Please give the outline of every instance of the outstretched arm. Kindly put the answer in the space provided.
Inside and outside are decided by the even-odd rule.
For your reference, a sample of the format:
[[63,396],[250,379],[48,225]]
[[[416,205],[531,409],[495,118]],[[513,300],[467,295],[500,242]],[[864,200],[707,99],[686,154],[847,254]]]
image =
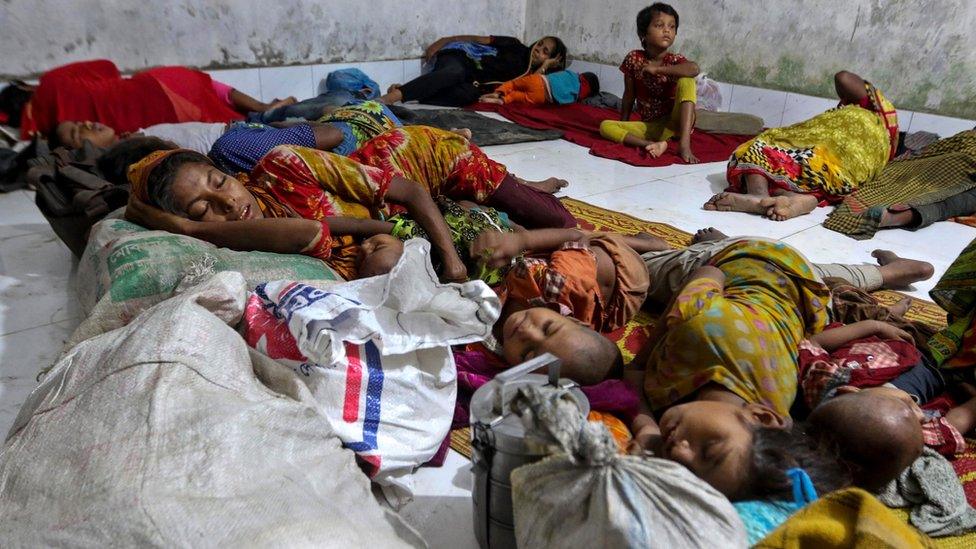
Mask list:
[[818,344],[830,353],[852,341],[873,336],[877,336],[882,339],[898,339],[904,341],[912,342],[913,338],[910,334],[887,323],[873,320],[864,320],[840,327],[827,330],[811,337],[811,341]]
[[454,248],[449,229],[442,215],[427,190],[417,183],[401,177],[395,176],[391,181],[386,197],[391,201],[403,204],[408,210],[412,217],[428,234],[432,245],[439,253],[444,265],[442,276],[447,281],[465,281],[467,277],[466,267]]
[[657,66],[648,66],[645,70],[655,75],[682,77],[688,77],[695,78],[700,72],[699,66],[695,62],[688,61],[677,65]]
[[490,268],[499,268],[509,264],[513,258],[525,252],[548,252],[558,248],[567,242],[580,241],[585,237],[586,233],[577,229],[541,229],[521,232],[503,233],[488,231],[481,233],[470,246],[470,254],[472,258],[477,258]]

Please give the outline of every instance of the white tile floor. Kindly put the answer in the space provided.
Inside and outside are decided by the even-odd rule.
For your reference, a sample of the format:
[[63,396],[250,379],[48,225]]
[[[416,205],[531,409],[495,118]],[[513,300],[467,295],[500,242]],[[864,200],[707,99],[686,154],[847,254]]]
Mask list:
[[[489,155],[507,165],[512,172],[527,179],[559,176],[570,181],[567,195],[649,220],[665,222],[687,231],[712,225],[732,235],[757,235],[780,238],[796,246],[813,261],[871,262],[870,251],[878,246],[891,249],[900,254],[933,262],[939,276],[967,243],[976,237],[976,229],[953,223],[939,223],[920,232],[888,231],[867,242],[855,241],[819,226],[828,212],[824,209],[780,224],[746,214],[706,212],[699,207],[715,192],[724,187],[724,164],[677,165],[661,168],[639,168],[589,155],[586,149],[562,140],[485,148]],[[6,432],[34,384],[36,373],[54,362],[64,341],[81,320],[72,278],[77,262],[57,238],[33,204],[33,194],[26,190],[0,195],[0,401],[0,432]],[[444,467],[418,471],[416,499],[401,511],[434,547],[475,547],[471,530],[470,463],[453,451]],[[936,279],[918,284],[910,294],[924,298]]]

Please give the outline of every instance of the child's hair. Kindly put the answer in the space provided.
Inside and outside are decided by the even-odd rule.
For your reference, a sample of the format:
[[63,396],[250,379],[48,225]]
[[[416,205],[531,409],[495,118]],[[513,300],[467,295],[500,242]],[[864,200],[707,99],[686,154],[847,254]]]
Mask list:
[[33,91],[24,88],[27,84],[18,80],[14,80],[0,91],[0,111],[7,115],[7,124],[16,127],[20,126],[23,108],[33,95]]
[[672,16],[675,20],[675,28],[677,29],[679,25],[679,16],[677,12],[671,5],[661,2],[657,2],[641,10],[636,17],[637,36],[643,38],[653,18],[654,14],[661,13]]
[[583,72],[580,76],[585,79],[589,86],[589,93],[587,97],[598,95],[600,92],[600,84],[598,76],[594,73],[590,72]]
[[209,165],[213,165],[211,160],[206,156],[194,151],[184,151],[175,153],[163,160],[152,172],[149,176],[147,183],[150,200],[150,204],[168,212],[180,215],[182,213],[177,206],[173,195],[172,186],[179,171],[184,165],[197,163]]
[[139,161],[149,154],[158,150],[168,150],[178,148],[175,144],[156,137],[148,136],[137,136],[122,140],[107,149],[96,161],[96,167],[104,179],[116,185],[124,185],[128,183],[127,174],[129,166]]
[[832,450],[797,427],[786,429],[758,426],[753,431],[753,441],[749,463],[748,483],[737,499],[793,500],[792,482],[786,471],[792,468],[803,468],[810,477],[818,493],[822,494],[849,486],[852,481],[851,472]]

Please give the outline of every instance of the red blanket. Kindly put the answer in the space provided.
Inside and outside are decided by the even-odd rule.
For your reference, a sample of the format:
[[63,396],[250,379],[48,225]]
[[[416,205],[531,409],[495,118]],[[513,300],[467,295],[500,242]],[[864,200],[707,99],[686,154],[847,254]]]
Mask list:
[[[657,158],[650,157],[644,150],[611,142],[600,136],[599,127],[603,120],[619,118],[618,111],[576,103],[567,105],[540,105],[518,104],[501,105],[478,103],[471,107],[476,110],[496,112],[521,125],[536,129],[553,129],[563,131],[565,140],[590,148],[590,153],[596,156],[617,160],[636,166],[663,166],[683,162],[678,153],[677,141],[671,141],[665,154]],[[747,136],[709,133],[697,131],[692,134],[692,149],[701,162],[726,161],[738,146],[752,137]]]
[[102,123],[115,129],[118,133],[131,132],[154,124],[195,121],[208,122],[226,122],[243,118],[214,92],[211,77],[205,73],[183,67],[158,67],[141,72],[124,79],[113,62],[106,60],[96,60],[75,63],[56,68],[44,74],[30,102],[25,107],[21,127],[22,137],[27,138],[34,133],[48,134],[62,121],[90,121]]

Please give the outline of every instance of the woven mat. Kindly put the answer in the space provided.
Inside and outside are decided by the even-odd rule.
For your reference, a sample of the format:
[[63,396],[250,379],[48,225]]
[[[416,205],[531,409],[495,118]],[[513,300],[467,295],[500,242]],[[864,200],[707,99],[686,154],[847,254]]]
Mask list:
[[[684,247],[691,243],[691,234],[666,224],[646,221],[626,214],[605,209],[575,199],[563,198],[563,203],[579,222],[579,227],[590,230],[600,230],[632,234],[643,231],[662,238],[675,247]],[[621,330],[607,335],[617,342],[625,358],[625,362],[630,360],[649,336],[654,319],[649,313],[642,311]],[[976,505],[976,440],[969,440],[968,451],[955,460],[953,464],[971,504]],[[906,318],[941,328],[946,325],[946,313],[936,304],[927,300],[914,299]],[[461,428],[451,432],[451,448],[470,459],[471,455],[470,428]],[[934,540],[937,547],[976,547],[976,533],[965,536],[938,539]],[[898,292],[885,290],[872,293],[881,302],[887,305],[893,304],[906,296]],[[907,521],[907,513],[899,513]]]

